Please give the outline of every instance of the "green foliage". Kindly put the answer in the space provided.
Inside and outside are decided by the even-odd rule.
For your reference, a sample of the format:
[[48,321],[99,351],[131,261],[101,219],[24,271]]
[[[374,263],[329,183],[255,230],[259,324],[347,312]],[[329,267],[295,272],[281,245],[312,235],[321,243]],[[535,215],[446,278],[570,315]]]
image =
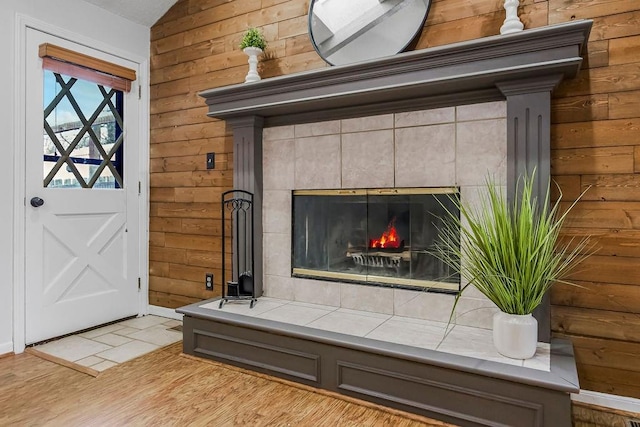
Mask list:
[[255,47],[259,48],[263,50],[265,49],[267,44],[260,30],[256,28],[249,28],[244,35],[242,40],[240,44],[240,48],[243,49],[247,47]]
[[511,314],[530,314],[542,301],[543,297],[554,282],[570,283],[563,280],[575,267],[592,253],[588,238],[559,244],[560,231],[568,213],[574,206],[577,200],[563,213],[558,212],[560,199],[550,207],[548,191],[540,209],[537,200],[533,195],[534,173],[530,178],[524,177],[518,181],[517,187],[521,189],[521,197],[513,202],[513,207],[508,203],[501,187],[491,178],[486,179],[487,193],[482,196],[476,209],[469,207],[456,198],[450,198],[460,211],[460,217],[448,209],[444,224],[440,229],[435,254],[439,258],[460,273],[468,282],[457,296],[456,301],[467,287],[473,285],[502,311]]

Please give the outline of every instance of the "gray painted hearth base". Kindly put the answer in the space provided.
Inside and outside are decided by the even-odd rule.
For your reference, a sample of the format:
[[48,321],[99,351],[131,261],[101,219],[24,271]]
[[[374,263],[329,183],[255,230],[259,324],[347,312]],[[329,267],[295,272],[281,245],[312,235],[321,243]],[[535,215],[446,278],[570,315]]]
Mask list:
[[548,372],[375,340],[325,331],[200,307],[205,301],[176,310],[183,315],[184,353],[207,358],[390,407],[463,426],[571,426],[571,394],[580,391],[571,343],[563,340],[551,340],[551,368]]

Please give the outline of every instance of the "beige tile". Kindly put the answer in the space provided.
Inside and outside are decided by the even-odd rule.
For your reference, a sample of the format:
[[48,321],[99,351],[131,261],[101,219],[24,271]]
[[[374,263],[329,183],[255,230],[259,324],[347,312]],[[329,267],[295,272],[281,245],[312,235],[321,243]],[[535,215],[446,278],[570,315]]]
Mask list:
[[295,176],[294,181],[295,189],[331,189],[340,188],[341,184],[340,139],[340,135],[331,135],[296,139],[295,146]]
[[341,124],[339,120],[335,120],[333,121],[329,121],[312,123],[300,124],[294,126],[295,138],[302,138],[315,136],[330,135],[335,135],[340,133],[341,129]]
[[321,317],[331,312],[331,311],[292,304],[287,304],[256,316],[266,319],[283,322],[296,325],[305,325],[316,320]]
[[74,335],[34,347],[35,349],[54,356],[70,361],[74,361],[86,358],[92,355],[95,355],[100,352],[111,349],[111,346],[88,339],[77,335]]
[[353,133],[342,135],[342,188],[386,188],[394,186],[394,153],[393,130],[374,131]]
[[351,284],[341,284],[341,307],[350,309],[354,309],[378,313],[393,314],[393,289],[384,287],[366,286]]
[[310,327],[335,332],[363,337],[372,331],[387,320],[390,316],[386,318],[375,317],[346,312],[342,312],[338,310],[327,314],[312,322],[306,325]]
[[93,369],[99,372],[102,372],[107,369],[114,366],[118,366],[116,365],[118,364],[108,360],[105,360],[95,365],[91,366],[91,369]]
[[264,249],[264,268],[265,274],[279,276],[287,277],[291,275],[291,238],[289,234],[273,233],[264,233],[263,237],[264,241],[263,245]]
[[502,183],[506,182],[506,158],[507,154],[506,131],[506,119],[495,119],[470,122],[457,123],[456,163],[457,179],[458,185],[478,185],[483,182],[489,174],[495,176],[497,181]]
[[295,278],[294,297],[295,301],[339,307],[340,303],[340,283],[318,280]]
[[527,368],[540,370],[550,372],[550,348],[548,343],[540,343],[540,341],[537,345],[536,352],[533,358],[524,360],[523,366]]
[[493,321],[493,315],[500,310],[495,305],[485,297],[477,298],[470,298],[463,295],[458,301],[456,308],[456,324],[461,325],[485,329],[492,329]]
[[123,326],[119,324],[113,324],[95,329],[79,334],[82,337],[91,339],[92,338],[112,332],[123,328]]
[[455,125],[451,124],[438,125],[397,129],[395,133],[395,181],[397,187],[427,187],[456,185],[455,174],[456,170]]
[[458,122],[465,121],[499,118],[506,118],[507,114],[507,105],[506,101],[494,101],[496,102],[491,102],[458,106],[456,109],[456,117]]
[[141,329],[126,327],[123,328],[115,331],[113,333],[117,335],[126,336],[139,331]]
[[126,343],[132,340],[123,336],[109,333],[111,334],[106,334],[93,338],[93,340],[112,346],[118,346]]
[[399,113],[395,114],[395,126],[396,128],[428,125],[446,123],[451,123],[455,121],[455,107],[442,108],[416,111]]
[[263,141],[273,141],[287,139],[294,139],[294,128],[293,124],[288,126],[283,126],[264,128],[263,131]]
[[96,354],[99,357],[119,363],[122,363],[150,352],[159,348],[159,346],[150,343],[134,340],[130,342]]
[[171,319],[173,320],[168,320],[168,321],[161,324],[168,328],[170,328],[182,325],[182,321]]
[[294,300],[294,279],[290,277],[277,276],[271,275],[265,275],[264,295],[269,297],[287,300]]
[[409,317],[434,321],[448,323],[450,318],[455,298],[453,295],[429,292],[423,292],[400,289],[394,289],[394,314],[398,316]]
[[266,233],[277,233],[290,234],[291,229],[292,196],[291,191],[285,190],[268,190],[263,192],[263,231]]
[[143,329],[164,323],[169,319],[162,317],[151,315],[147,315],[145,316],[127,320],[119,323],[119,325],[122,325],[123,327],[127,327],[139,329]]
[[290,190],[294,188],[294,177],[295,143],[293,139],[287,140],[265,141],[263,145],[263,182],[264,190]]
[[394,114],[387,114],[385,115],[380,115],[348,119],[342,120],[342,133],[358,132],[385,129],[392,129],[394,126]]
[[89,367],[95,365],[104,361],[104,359],[94,356],[90,356],[76,361],[74,362],[82,366]]
[[443,341],[446,324],[438,322],[433,322],[422,320],[420,324],[414,319],[410,319],[394,316],[365,336],[369,338],[383,341],[423,348],[434,349]]
[[159,346],[165,346],[180,341],[182,338],[182,333],[180,332],[168,329],[163,325],[145,329],[133,334],[129,335],[129,338],[147,342]]
[[288,304],[295,305],[317,309],[329,311],[334,311],[340,308],[338,306],[324,305],[320,304],[303,302],[297,301],[292,301]]
[[344,313],[353,314],[360,316],[370,317],[378,319],[387,320],[391,318],[391,315],[386,313],[379,313],[371,311],[353,309],[341,307],[333,311]]

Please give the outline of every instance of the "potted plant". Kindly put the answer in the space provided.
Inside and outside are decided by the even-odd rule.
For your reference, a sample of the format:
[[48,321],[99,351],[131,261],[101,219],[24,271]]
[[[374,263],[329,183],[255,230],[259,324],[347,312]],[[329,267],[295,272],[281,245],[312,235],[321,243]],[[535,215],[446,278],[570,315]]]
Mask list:
[[245,33],[241,41],[240,46],[244,53],[248,55],[249,71],[245,79],[245,83],[259,81],[261,78],[257,71],[258,55],[262,54],[267,44],[261,31],[256,28],[249,28]]
[[507,201],[501,186],[491,179],[487,179],[486,193],[481,196],[478,205],[474,208],[468,206],[457,198],[451,198],[460,215],[448,209],[444,223],[440,228],[435,255],[457,271],[468,282],[457,295],[454,305],[454,310],[461,295],[470,286],[474,286],[501,310],[493,317],[493,338],[496,349],[504,356],[520,359],[530,358],[535,354],[537,342],[537,321],[531,314],[541,303],[545,294],[555,282],[569,283],[563,279],[590,254],[588,238],[564,243],[559,242],[560,231],[571,208],[575,205],[576,201],[562,214],[559,210],[560,199],[550,206],[549,191],[540,205],[533,193],[534,175],[520,178],[517,186],[520,191],[512,205]]

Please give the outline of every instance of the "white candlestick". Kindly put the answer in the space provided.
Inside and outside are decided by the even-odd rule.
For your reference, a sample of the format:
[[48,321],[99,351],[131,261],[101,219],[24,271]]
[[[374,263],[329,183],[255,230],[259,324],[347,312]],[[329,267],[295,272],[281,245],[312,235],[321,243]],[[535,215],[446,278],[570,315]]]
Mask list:
[[504,6],[506,13],[506,18],[503,24],[500,29],[500,34],[507,34],[522,31],[524,27],[523,23],[519,19],[517,11],[519,3],[519,0],[505,0]]
[[260,81],[261,79],[257,71],[258,60],[257,57],[259,55],[263,52],[262,49],[254,47],[248,47],[243,49],[243,52],[249,56],[248,62],[249,64],[249,71],[245,79],[245,83],[252,82]]

